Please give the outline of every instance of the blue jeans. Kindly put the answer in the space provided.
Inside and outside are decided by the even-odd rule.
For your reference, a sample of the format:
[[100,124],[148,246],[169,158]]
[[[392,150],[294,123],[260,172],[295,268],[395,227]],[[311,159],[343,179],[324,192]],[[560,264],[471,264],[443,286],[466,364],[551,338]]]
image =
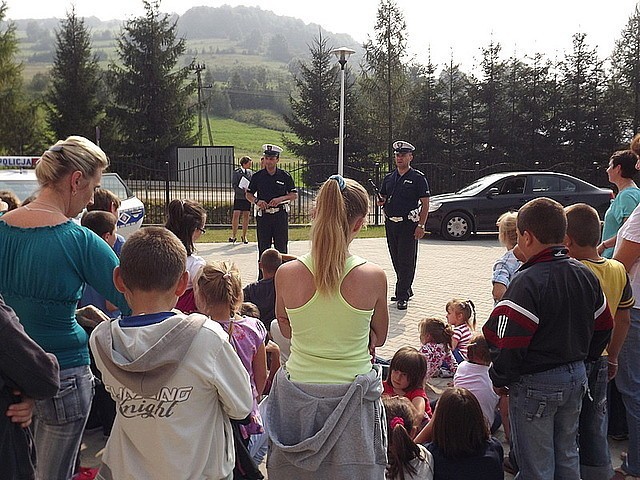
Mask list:
[[522,480],[580,480],[580,473],[577,440],[579,416],[583,397],[587,389],[587,381],[584,361],[578,361],[538,373],[522,375],[519,380],[509,386],[510,403],[509,408],[512,439],[519,471],[515,478]]
[[36,446],[37,460],[36,476],[38,480],[66,480],[72,477],[76,459],[81,442],[83,432],[88,416],[94,391],[94,380],[89,365],[60,370],[60,388],[55,396],[49,399],[36,401],[34,428],[34,437]]
[[614,475],[607,438],[607,400],[606,395],[608,380],[608,357],[604,356],[597,360],[590,362],[585,362],[586,371],[588,380],[589,393],[583,397],[579,423],[579,445],[580,467],[582,480],[594,480],[609,479]]
[[622,467],[627,473],[636,476],[640,476],[640,356],[640,309],[631,308],[631,324],[625,341],[618,357],[618,372],[615,378],[617,387],[621,394],[626,410],[629,433],[629,438],[627,459],[623,462]]

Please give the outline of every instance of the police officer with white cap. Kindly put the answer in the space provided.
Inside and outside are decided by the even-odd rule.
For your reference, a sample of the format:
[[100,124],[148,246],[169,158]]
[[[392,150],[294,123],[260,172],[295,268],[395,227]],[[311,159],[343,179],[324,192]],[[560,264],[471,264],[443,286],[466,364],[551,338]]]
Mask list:
[[386,235],[388,247],[397,279],[395,293],[391,300],[397,302],[396,306],[400,310],[407,309],[409,299],[413,294],[411,286],[414,278],[417,259],[418,240],[425,235],[425,224],[428,212],[430,191],[427,180],[423,173],[411,167],[415,147],[406,141],[395,141],[393,145],[395,156],[396,170],[386,175],[380,189],[379,205],[384,206]]
[[282,148],[272,144],[264,144],[263,149],[263,155],[261,159],[264,168],[252,175],[246,194],[247,200],[257,206],[258,210],[256,219],[259,256],[272,245],[281,253],[287,253],[288,241],[288,203],[297,198],[297,192],[291,175],[284,170],[276,168]]

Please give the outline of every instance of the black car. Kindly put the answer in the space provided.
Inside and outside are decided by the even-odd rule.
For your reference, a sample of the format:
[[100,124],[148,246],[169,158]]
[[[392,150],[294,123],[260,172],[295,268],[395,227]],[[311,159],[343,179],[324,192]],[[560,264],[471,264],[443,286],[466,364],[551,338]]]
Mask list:
[[501,214],[508,211],[516,211],[528,201],[538,197],[550,197],[565,206],[577,203],[585,203],[595,207],[602,219],[613,197],[612,190],[597,187],[577,178],[565,174],[549,172],[506,172],[486,176],[455,193],[437,195],[430,197],[429,212],[425,230],[438,234],[449,240],[466,240],[472,232],[497,232],[496,221]]

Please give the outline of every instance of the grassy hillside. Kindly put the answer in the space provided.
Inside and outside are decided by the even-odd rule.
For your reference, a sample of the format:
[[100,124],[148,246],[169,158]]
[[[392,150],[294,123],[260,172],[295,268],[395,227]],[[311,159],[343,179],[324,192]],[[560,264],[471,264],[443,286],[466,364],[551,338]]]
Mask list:
[[[296,135],[276,130],[264,128],[230,119],[211,117],[210,122],[214,145],[229,146],[235,146],[235,157],[239,157],[247,155],[255,159],[260,157],[262,144],[271,142],[283,146],[283,135],[294,140]],[[208,143],[206,128],[206,124],[203,125],[203,143]],[[284,160],[294,160],[286,150],[282,155]]]

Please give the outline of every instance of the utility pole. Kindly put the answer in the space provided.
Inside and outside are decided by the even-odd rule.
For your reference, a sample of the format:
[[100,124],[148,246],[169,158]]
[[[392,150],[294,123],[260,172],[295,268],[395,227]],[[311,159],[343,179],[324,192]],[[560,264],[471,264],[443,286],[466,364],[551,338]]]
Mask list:
[[[206,69],[205,63],[193,63],[191,68],[196,74],[197,78],[198,104],[197,102],[198,114],[198,144],[202,146],[202,113],[203,107],[207,104],[202,99],[202,89],[213,89],[213,84],[202,84],[201,72]],[[207,125],[209,144],[213,146],[213,139],[207,111],[205,118]]]

